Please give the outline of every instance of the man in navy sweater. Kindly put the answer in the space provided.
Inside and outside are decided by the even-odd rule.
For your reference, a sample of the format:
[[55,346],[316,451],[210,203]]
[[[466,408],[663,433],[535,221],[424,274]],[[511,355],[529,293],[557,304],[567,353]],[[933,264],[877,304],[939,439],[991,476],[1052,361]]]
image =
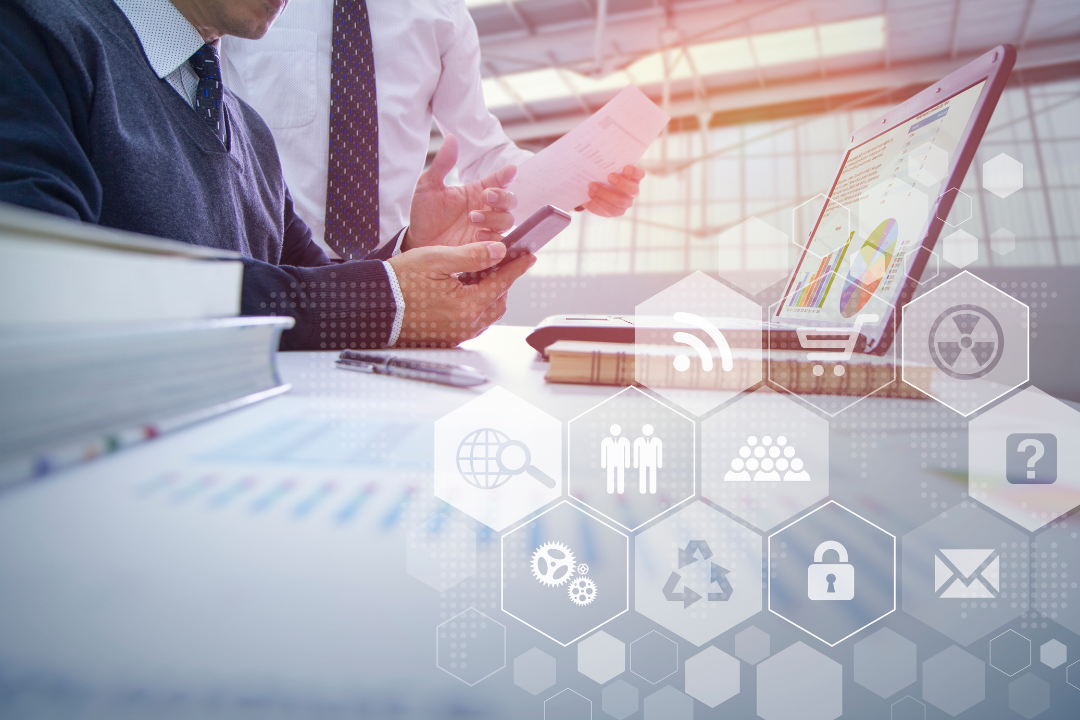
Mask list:
[[[4,0],[0,9],[0,200],[93,223],[239,252],[244,256],[242,313],[290,315],[297,326],[283,335],[282,349],[320,349],[398,345],[453,345],[476,335],[503,314],[508,286],[532,264],[531,256],[516,260],[471,287],[460,284],[453,275],[495,266],[505,253],[497,233],[512,224],[513,196],[504,189],[514,177],[510,167],[463,188],[446,188],[441,181],[457,158],[453,141],[437,157],[414,202],[410,227],[380,251],[360,260],[334,264],[312,240],[308,227],[294,212],[270,131],[256,113],[222,86],[215,45],[223,34],[257,39],[265,33],[288,0]],[[365,198],[378,191],[364,179],[377,174],[377,149],[373,157],[363,131],[349,136],[361,138],[335,161],[340,170],[332,180],[348,189],[337,203],[339,232],[359,248],[376,244],[378,224],[365,215]],[[361,56],[356,73],[357,87],[369,81],[372,92],[347,100],[345,123],[362,123],[375,106],[374,81]],[[356,25],[366,31],[366,10]]]

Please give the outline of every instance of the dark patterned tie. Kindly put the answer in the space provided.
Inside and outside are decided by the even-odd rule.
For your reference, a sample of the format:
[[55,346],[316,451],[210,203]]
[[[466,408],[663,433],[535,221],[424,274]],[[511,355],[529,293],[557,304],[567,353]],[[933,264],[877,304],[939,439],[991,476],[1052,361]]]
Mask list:
[[199,77],[195,101],[195,111],[207,121],[224,145],[226,141],[226,127],[224,119],[222,102],[223,90],[221,71],[217,51],[213,46],[204,44],[188,61]]
[[378,168],[378,126],[375,73],[366,0],[334,0],[333,49],[331,63],[329,154],[325,224],[325,240],[340,256],[348,260],[361,258],[377,245],[379,237]]

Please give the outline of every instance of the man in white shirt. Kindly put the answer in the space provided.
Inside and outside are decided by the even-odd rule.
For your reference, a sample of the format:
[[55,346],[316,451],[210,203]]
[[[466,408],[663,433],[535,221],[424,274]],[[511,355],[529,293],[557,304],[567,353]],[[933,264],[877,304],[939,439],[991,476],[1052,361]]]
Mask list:
[[[409,222],[410,202],[427,158],[433,117],[444,134],[456,136],[459,142],[458,172],[462,182],[472,182],[508,164],[518,164],[531,156],[508,139],[497,119],[486,109],[480,75],[480,48],[476,29],[464,0],[367,0],[377,88],[379,165],[379,225],[383,243]],[[294,197],[297,213],[309,224],[315,240],[326,248],[324,225],[327,185],[331,80],[331,56],[335,0],[291,0],[268,34],[258,42],[228,36],[221,41],[224,83],[254,107],[270,127],[278,147],[284,175]],[[622,215],[631,205],[644,172],[632,167],[608,178],[609,186],[593,185],[585,209],[606,217]]]

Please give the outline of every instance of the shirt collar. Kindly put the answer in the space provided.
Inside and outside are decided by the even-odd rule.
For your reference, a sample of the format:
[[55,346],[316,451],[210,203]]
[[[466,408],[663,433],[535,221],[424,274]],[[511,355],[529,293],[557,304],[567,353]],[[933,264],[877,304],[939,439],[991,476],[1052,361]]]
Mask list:
[[113,0],[126,16],[137,34],[150,65],[159,78],[165,78],[184,64],[205,42],[192,24],[181,14],[169,0]]

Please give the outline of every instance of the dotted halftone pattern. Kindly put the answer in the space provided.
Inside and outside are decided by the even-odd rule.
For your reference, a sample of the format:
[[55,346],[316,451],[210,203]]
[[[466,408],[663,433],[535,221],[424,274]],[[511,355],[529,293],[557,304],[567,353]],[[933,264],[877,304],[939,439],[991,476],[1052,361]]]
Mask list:
[[[1004,542],[1000,542],[1000,570],[999,583],[1000,593],[998,599],[975,599],[958,601],[959,617],[963,619],[968,617],[968,612],[978,609],[995,609],[999,607],[999,601],[1009,608],[1027,610],[1029,606],[1028,598],[1029,580],[1026,571],[1029,558],[1029,542],[1025,541]],[[963,509],[976,508],[981,506],[966,499],[958,506]],[[950,515],[948,509],[939,516],[945,520]]]
[[505,627],[474,609],[469,609],[439,626],[437,638],[437,666],[470,685],[476,683],[505,666]]
[[443,591],[472,576],[476,570],[476,533],[464,524],[453,519],[447,514],[441,514],[408,531],[406,541],[406,568],[408,573],[436,590]]
[[[1032,610],[1076,632],[1080,632],[1080,605],[1075,602],[1075,597],[1080,596],[1080,584],[1075,573],[1070,573],[1070,560],[1075,560],[1080,553],[1080,533],[1078,529],[1078,521],[1075,517],[1052,523],[1032,544],[1031,566],[1032,570]],[[1038,623],[1039,615],[1033,611],[1030,615],[1031,627],[1048,627],[1046,622]],[[1070,604],[1070,597],[1074,602]]]

